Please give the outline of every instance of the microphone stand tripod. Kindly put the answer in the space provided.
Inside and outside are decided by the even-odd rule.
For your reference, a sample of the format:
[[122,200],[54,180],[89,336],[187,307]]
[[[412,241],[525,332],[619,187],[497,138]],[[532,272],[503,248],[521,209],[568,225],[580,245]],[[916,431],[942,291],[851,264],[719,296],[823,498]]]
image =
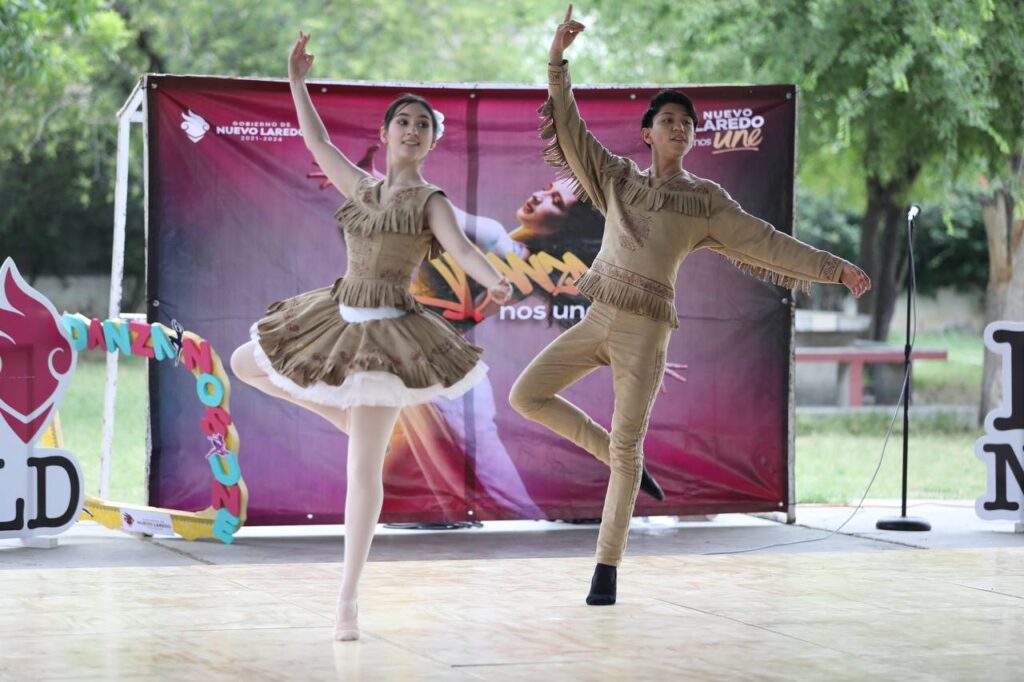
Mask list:
[[908,272],[905,350],[903,398],[903,443],[902,478],[902,504],[901,515],[897,517],[883,517],[876,522],[876,528],[882,530],[909,531],[931,531],[931,524],[923,518],[907,516],[909,409],[911,397],[911,354],[912,350],[911,329],[911,310],[916,294],[916,278],[914,270],[913,235],[916,218],[920,210],[920,206],[912,205],[907,214],[907,243],[909,264]]

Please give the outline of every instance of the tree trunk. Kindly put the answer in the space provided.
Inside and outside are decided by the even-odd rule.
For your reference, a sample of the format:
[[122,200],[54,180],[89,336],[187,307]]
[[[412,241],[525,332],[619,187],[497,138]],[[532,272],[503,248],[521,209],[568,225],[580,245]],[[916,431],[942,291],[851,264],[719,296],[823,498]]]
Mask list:
[[[167,71],[165,58],[154,49],[151,43],[152,31],[148,29],[140,29],[136,35],[136,46],[142,54],[146,56],[148,60],[147,72],[154,73],[166,73]],[[114,2],[114,10],[121,16],[125,24],[130,27],[132,26],[132,16],[126,2]]]
[[[986,296],[986,324],[1000,320],[1024,322],[1024,237],[1024,220],[1014,220],[1014,195],[1006,189],[998,189],[992,195],[981,200],[982,215],[987,235],[990,267]],[[985,350],[984,356],[983,380],[979,416],[982,421],[988,412],[999,407],[1002,400],[1002,356]],[[1021,155],[1016,155],[1011,161],[1017,184],[1024,180],[1024,166]]]
[[[879,225],[882,220],[884,198],[882,189],[875,178],[867,178],[867,206],[863,220],[860,244],[860,256],[858,264],[873,280],[877,271],[877,252],[876,243]],[[859,314],[871,315],[874,307],[877,291],[874,287],[857,300],[857,309]]]
[[897,296],[900,292],[901,278],[906,251],[905,244],[903,195],[917,177],[920,168],[915,164],[908,162],[902,174],[884,182],[876,176],[869,176],[867,180],[867,207],[862,227],[860,250],[860,266],[872,278],[872,289],[858,301],[858,312],[870,316],[871,321],[868,335],[871,340],[883,341],[887,339]]
[[878,283],[878,290],[872,315],[870,330],[870,338],[875,341],[887,341],[889,333],[890,325],[895,306],[896,299],[900,293],[902,283],[898,276],[906,253],[906,242],[903,207],[891,201],[885,208],[883,219],[884,230],[880,236],[881,256],[877,271]]

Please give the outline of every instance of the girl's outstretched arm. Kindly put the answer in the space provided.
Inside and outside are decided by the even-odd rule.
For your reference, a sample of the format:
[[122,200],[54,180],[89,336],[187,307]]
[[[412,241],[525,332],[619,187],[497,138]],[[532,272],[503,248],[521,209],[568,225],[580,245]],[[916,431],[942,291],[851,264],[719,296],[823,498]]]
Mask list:
[[510,284],[487,259],[484,255],[468,238],[458,224],[454,209],[449,199],[442,194],[436,192],[428,200],[426,206],[427,221],[434,236],[445,250],[452,256],[457,264],[472,278],[487,288],[490,295],[498,305],[508,302],[513,292]]

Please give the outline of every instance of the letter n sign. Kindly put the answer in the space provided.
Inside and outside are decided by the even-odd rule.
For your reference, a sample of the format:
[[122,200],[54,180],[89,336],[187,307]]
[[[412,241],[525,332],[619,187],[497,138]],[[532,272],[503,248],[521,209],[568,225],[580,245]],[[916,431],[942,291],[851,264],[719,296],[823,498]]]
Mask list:
[[1001,321],[987,325],[984,336],[986,348],[1002,356],[1002,405],[988,414],[985,420],[985,435],[976,442],[976,456],[984,462],[987,468],[987,493],[976,500],[976,513],[982,518],[1024,521],[1024,323]]

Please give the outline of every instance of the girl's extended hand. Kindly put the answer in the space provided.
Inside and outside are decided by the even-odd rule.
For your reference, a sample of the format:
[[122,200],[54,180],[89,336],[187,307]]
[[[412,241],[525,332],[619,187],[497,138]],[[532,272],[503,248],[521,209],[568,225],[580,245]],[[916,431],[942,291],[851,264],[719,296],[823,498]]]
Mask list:
[[302,82],[306,77],[311,67],[315,57],[306,51],[306,47],[311,36],[303,33],[300,29],[300,38],[296,43],[289,57],[288,70],[289,80]]
[[511,299],[514,293],[513,287],[506,277],[502,277],[498,284],[489,290],[490,296],[495,303],[499,305],[503,305]]

